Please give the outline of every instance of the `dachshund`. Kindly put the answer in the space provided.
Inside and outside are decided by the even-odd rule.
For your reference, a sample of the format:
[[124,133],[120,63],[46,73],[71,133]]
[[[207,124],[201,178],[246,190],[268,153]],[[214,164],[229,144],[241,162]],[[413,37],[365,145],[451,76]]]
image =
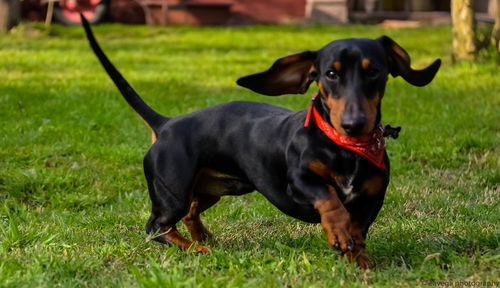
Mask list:
[[[321,224],[329,244],[363,269],[369,268],[371,264],[365,248],[367,232],[381,208],[389,181],[389,161],[385,148],[384,134],[395,137],[400,128],[389,127],[386,132],[381,124],[381,104],[389,74],[395,77],[400,76],[413,86],[424,86],[431,82],[442,63],[439,58],[423,70],[412,70],[408,53],[387,35],[376,39],[359,38],[336,40],[315,51],[307,51],[278,59],[268,70],[238,79],[237,84],[260,94],[272,96],[305,93],[313,81],[319,88],[309,108],[297,112],[263,103],[239,101],[212,106],[189,114],[173,117],[162,116],[146,104],[110,62],[97,43],[87,22],[82,15],[82,22],[91,46],[103,66],[127,102],[151,128],[156,139],[144,158],[143,166],[152,205],[151,214],[145,229],[158,242],[177,245],[182,249],[194,249],[201,253],[209,253],[209,247],[198,244],[213,235],[200,220],[200,214],[218,202],[222,196],[246,194],[256,190],[262,194],[283,213],[302,221]],[[192,240],[186,239],[175,227],[180,220],[186,225]]]

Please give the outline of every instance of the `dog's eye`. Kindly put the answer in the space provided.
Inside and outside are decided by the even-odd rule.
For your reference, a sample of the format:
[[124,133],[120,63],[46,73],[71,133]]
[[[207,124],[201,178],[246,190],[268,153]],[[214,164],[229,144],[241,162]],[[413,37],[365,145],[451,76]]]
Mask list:
[[331,70],[328,70],[325,75],[326,75],[326,77],[330,80],[336,80],[340,77],[338,75],[335,71]]
[[367,77],[372,78],[377,78],[379,73],[380,72],[376,69],[372,68],[368,70],[367,73]]

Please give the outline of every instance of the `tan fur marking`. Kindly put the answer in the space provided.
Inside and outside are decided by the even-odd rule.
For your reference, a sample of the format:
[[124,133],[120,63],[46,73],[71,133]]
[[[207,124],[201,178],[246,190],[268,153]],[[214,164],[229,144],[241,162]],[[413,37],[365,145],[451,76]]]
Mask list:
[[329,180],[330,178],[330,172],[326,165],[321,162],[322,161],[316,160],[312,160],[309,166],[309,167],[311,171],[322,178],[326,180]]
[[154,144],[155,143],[157,139],[156,135],[154,131],[152,131],[152,144]]
[[200,214],[212,206],[220,200],[220,196],[218,196],[222,191],[227,190],[222,179],[232,179],[230,175],[227,175],[211,169],[205,168],[201,168],[197,175],[192,189],[190,193],[190,208],[187,214],[182,219],[188,230],[191,235],[192,240],[198,242],[204,241],[208,238],[212,237],[212,233],[203,225],[200,218]]
[[182,220],[186,226],[191,235],[193,241],[201,242],[212,236],[212,234],[203,224],[200,219],[200,213],[203,211],[199,211],[204,208],[200,206],[199,199],[195,198],[191,203],[190,209],[188,213]]
[[322,178],[327,181],[334,181],[338,184],[340,185],[340,184],[344,183],[344,177],[336,173],[330,169],[323,163],[319,160],[312,160],[309,166],[310,170],[314,173]]
[[329,97],[327,100],[327,106],[329,107],[330,111],[330,121],[336,131],[343,135],[347,135],[347,134],[341,125],[341,120],[342,116],[345,106],[345,98],[339,98],[337,99],[333,97]]
[[362,61],[362,67],[365,71],[366,70],[369,68],[370,64],[370,60],[366,58],[365,57]]
[[406,64],[408,65],[410,64],[410,60],[409,55],[405,52],[403,48],[398,45],[399,44],[394,43],[391,48],[393,52],[403,59]]
[[325,92],[321,81],[320,80],[318,85],[320,92],[321,96],[325,99],[329,98],[328,97]]
[[334,67],[337,72],[340,71],[341,71],[342,66],[341,62],[337,61],[336,60],[333,64]]
[[375,123],[377,116],[377,108],[380,103],[381,98],[379,93],[372,98],[368,99],[367,98],[363,98],[362,103],[362,108],[365,114],[366,119],[366,123],[361,133],[363,135],[367,135],[372,132],[372,131],[377,123]]
[[191,241],[185,238],[180,234],[175,226],[172,227],[166,226],[162,229],[163,233],[163,237],[170,243],[176,244],[178,245],[180,249],[185,250],[196,249],[196,251],[200,253],[205,254],[210,252],[209,248],[205,246],[197,245]]
[[367,179],[363,184],[362,189],[365,194],[369,196],[374,196],[378,194],[381,190],[384,183],[384,179],[382,177],[378,176],[374,176],[374,177]]
[[152,132],[152,144],[154,144],[156,142],[157,138],[155,133],[148,123],[141,117],[141,118],[143,121],[148,127]]
[[302,57],[299,55],[292,55],[282,58],[279,63],[283,65],[284,65],[302,60]]
[[315,71],[315,69],[314,65],[310,67],[312,68],[309,69],[309,72],[310,74]]

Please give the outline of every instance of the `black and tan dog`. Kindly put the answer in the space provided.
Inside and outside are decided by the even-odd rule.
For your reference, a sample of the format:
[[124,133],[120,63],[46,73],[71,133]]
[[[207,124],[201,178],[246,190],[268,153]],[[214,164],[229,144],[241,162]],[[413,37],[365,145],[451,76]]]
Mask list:
[[269,70],[238,79],[238,84],[261,94],[275,96],[284,94],[305,93],[312,82],[316,82],[320,90],[309,109],[297,112],[262,103],[248,102],[231,102],[173,118],[164,117],[146,105],[110,62],[97,44],[86,20],[82,19],[91,46],[104,67],[128,103],[150,126],[157,138],[144,159],[144,169],[152,205],[152,212],[146,226],[147,233],[158,233],[155,240],[164,243],[174,243],[184,250],[193,247],[204,254],[209,251],[208,247],[195,245],[178,232],[175,225],[181,220],[186,224],[193,241],[200,242],[212,235],[200,220],[200,214],[213,205],[224,195],[240,195],[257,190],[282,212],[306,222],[321,223],[329,244],[348,256],[350,261],[356,260],[361,268],[369,267],[369,260],[365,251],[365,239],[369,228],[381,208],[389,178],[389,161],[385,151],[380,107],[388,76],[401,76],[412,85],[424,86],[432,80],[441,65],[439,59],[423,70],[411,70],[409,55],[389,37],[383,36],[377,39],[347,39],[334,41],[317,51],[309,51],[285,57],[276,61]]

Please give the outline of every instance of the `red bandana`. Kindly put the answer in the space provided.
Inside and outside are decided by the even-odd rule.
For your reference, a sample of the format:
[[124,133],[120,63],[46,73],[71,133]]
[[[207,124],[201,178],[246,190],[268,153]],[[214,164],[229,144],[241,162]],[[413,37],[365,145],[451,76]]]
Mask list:
[[317,95],[317,93],[313,98],[311,105],[309,108],[304,127],[308,127],[311,117],[320,129],[332,140],[338,145],[356,153],[370,162],[377,167],[384,170],[386,169],[384,161],[385,149],[385,142],[383,136],[383,128],[380,122],[374,130],[372,135],[355,137],[350,137],[342,135],[339,133],[323,119],[317,110],[314,106],[314,101]]

